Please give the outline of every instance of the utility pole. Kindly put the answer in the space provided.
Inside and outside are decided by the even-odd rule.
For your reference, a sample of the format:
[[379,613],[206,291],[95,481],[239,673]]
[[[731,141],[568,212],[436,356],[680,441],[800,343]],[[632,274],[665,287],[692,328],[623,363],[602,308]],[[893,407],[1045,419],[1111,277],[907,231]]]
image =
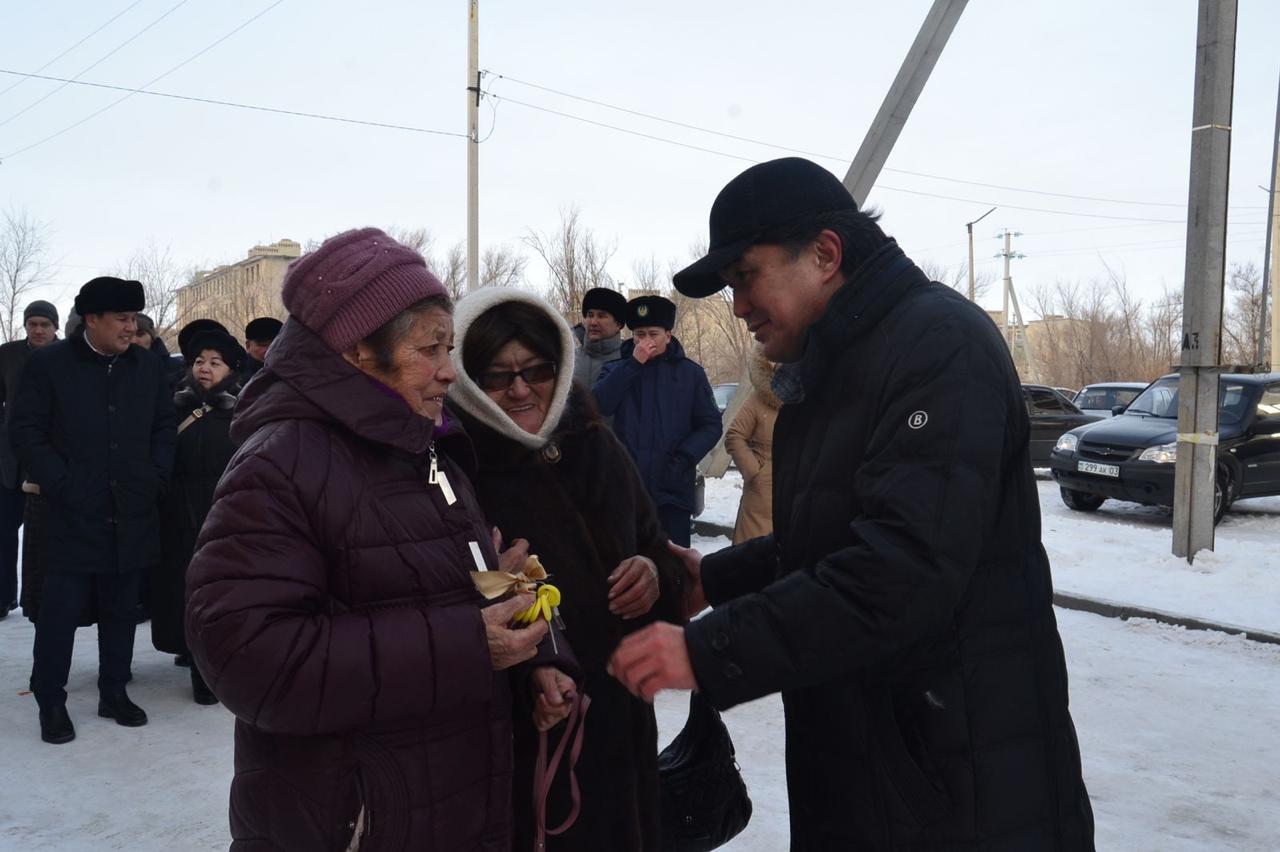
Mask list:
[[1278,97],[1268,209],[1269,228],[1267,234],[1263,270],[1263,286],[1258,335],[1258,365],[1269,364],[1271,370],[1280,372],[1280,298],[1271,292],[1271,342],[1269,360],[1264,351],[1268,310],[1268,293],[1274,290],[1280,280],[1280,205],[1276,205],[1280,192],[1280,87],[1278,87]]
[[996,236],[1004,238],[1004,250],[995,256],[1004,258],[1004,276],[1003,280],[1004,300],[1003,332],[1016,366],[1016,351],[1019,332],[1026,361],[1026,378],[1033,382],[1039,381],[1039,373],[1032,342],[1021,312],[1011,274],[1011,260],[1026,257],[1022,253],[1012,251],[1012,237],[1021,236],[1021,232],[1011,232],[1007,230]]
[[940,55],[969,0],[935,0],[903,63],[850,166],[843,183],[860,206],[864,205]]
[[1191,141],[1191,160],[1184,285],[1184,309],[1179,388],[1179,403],[1172,553],[1193,562],[1197,552],[1214,549],[1214,512],[1222,317],[1234,71],[1238,0],[1199,0]]
[[467,120],[468,124],[467,157],[467,288],[471,292],[479,288],[478,185],[479,151],[478,122],[481,91],[480,84],[478,32],[479,0],[469,0],[467,95]]
[[[969,0],[935,0],[851,165],[842,182],[859,205],[865,205],[868,196],[955,26]],[[722,417],[722,434],[733,421],[750,392],[750,370],[744,365],[739,386]],[[706,476],[722,477],[731,462],[722,440],[699,464],[699,468]]]
[[974,249],[973,226],[999,208],[993,207],[975,220],[966,223],[968,239],[968,297],[971,302],[976,302],[976,275],[974,265]]

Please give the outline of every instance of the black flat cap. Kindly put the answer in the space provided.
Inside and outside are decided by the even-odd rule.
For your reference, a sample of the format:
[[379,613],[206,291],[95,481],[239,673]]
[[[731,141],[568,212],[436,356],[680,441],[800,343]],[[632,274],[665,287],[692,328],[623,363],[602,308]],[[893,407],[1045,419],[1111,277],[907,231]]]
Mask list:
[[709,251],[705,256],[674,275],[673,282],[678,291],[687,296],[700,298],[716,293],[725,286],[719,272],[735,261],[764,234],[771,229],[815,214],[858,209],[857,203],[839,180],[828,170],[806,159],[793,157],[774,160],[750,167],[728,183],[714,201],[710,215]]

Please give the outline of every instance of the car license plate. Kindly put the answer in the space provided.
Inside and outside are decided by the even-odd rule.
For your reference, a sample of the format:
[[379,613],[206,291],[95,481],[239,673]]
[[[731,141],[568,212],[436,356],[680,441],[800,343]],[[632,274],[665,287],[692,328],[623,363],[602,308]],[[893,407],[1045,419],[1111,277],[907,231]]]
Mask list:
[[1120,470],[1118,466],[1101,464],[1085,461],[1078,461],[1077,467],[1078,472],[1087,473],[1115,478],[1119,478]]

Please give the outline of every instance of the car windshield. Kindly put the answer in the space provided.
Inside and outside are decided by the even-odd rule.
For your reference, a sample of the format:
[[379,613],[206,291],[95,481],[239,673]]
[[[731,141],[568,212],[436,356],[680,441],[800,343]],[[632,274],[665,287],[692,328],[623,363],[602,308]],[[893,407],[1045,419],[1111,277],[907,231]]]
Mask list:
[[[1178,377],[1160,379],[1150,386],[1128,405],[1125,414],[1144,415],[1176,420],[1178,416]],[[1219,395],[1219,423],[1239,424],[1247,411],[1249,396],[1248,388],[1240,383],[1221,380]]]
[[1099,387],[1097,388],[1086,388],[1079,393],[1074,401],[1077,407],[1082,409],[1101,410],[1109,411],[1118,405],[1127,405],[1135,399],[1141,391],[1136,389]]

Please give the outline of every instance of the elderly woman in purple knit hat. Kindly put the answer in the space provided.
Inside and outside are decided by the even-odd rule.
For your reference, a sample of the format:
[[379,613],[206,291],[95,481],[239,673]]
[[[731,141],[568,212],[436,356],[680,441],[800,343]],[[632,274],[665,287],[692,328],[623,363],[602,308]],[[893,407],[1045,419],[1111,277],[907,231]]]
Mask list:
[[525,556],[517,547],[500,556],[468,481],[473,455],[466,437],[443,416],[443,397],[456,376],[451,362],[453,306],[418,254],[374,228],[338,234],[290,266],[281,295],[291,315],[267,356],[265,366],[243,394],[230,430],[240,448],[226,469],[189,569],[186,632],[194,662],[217,697],[236,715],[235,774],[230,801],[233,849],[507,851],[510,844],[511,705],[505,669],[533,657],[548,625],[508,630],[514,614],[534,602],[527,594],[485,608],[470,572],[512,567]]

